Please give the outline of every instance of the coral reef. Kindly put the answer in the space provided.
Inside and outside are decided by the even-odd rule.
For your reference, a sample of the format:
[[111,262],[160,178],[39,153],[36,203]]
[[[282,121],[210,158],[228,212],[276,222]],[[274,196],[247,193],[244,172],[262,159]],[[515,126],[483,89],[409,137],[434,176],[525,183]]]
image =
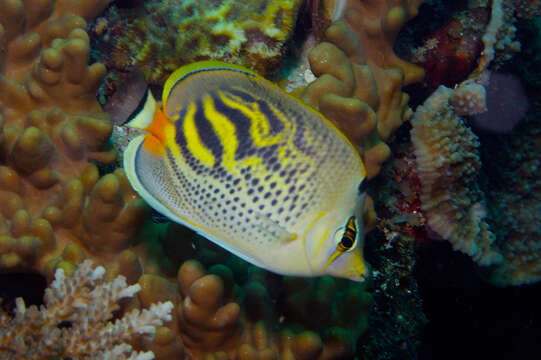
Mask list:
[[[157,325],[153,339],[144,336],[130,345],[141,351],[152,351],[157,359],[201,358],[212,359],[331,359],[367,356],[373,358],[390,346],[397,354],[412,355],[422,318],[415,285],[411,280],[413,238],[398,232],[415,236],[424,219],[416,215],[419,205],[413,195],[400,203],[409,209],[410,216],[397,215],[381,222],[379,228],[386,236],[377,238],[378,257],[375,295],[371,281],[361,284],[329,278],[303,279],[275,276],[243,262],[175,224],[147,223],[145,229],[138,228],[146,216],[146,207],[129,186],[120,168],[100,177],[107,168],[98,164],[115,164],[116,153],[106,147],[112,126],[94,97],[106,71],[102,64],[88,64],[89,42],[85,23],[101,12],[109,1],[0,1],[0,95],[1,135],[0,200],[3,204],[0,222],[0,265],[4,271],[38,271],[52,280],[54,274],[82,271],[87,257],[107,267],[104,279],[113,280],[119,275],[142,290],[128,303],[121,306],[115,316],[130,318],[134,311],[168,300],[175,305],[170,323]],[[405,22],[414,16],[421,0],[394,1],[346,1],[339,21],[321,28],[326,40],[314,48],[310,55],[311,66],[318,79],[304,90],[303,98],[326,114],[355,144],[365,159],[370,178],[375,177],[390,154],[389,145],[396,130],[409,118],[408,97],[400,88],[422,78],[421,69],[399,59],[392,50],[394,39]],[[168,2],[145,1],[143,15],[135,20],[135,10],[124,23],[114,9],[93,24],[93,32],[117,46],[113,59],[122,72],[129,65],[141,66],[150,80],[157,83],[183,63],[210,57],[239,63],[267,74],[281,61],[283,45],[290,36],[300,1],[242,2]],[[212,18],[227,13],[225,24]],[[375,224],[375,213],[371,214],[369,229]],[[374,323],[378,330],[366,337]],[[115,351],[129,351],[124,346]]]
[[[167,258],[175,258],[174,263],[182,262],[175,282],[156,275],[164,272],[156,262],[155,275],[145,275],[138,281],[145,290],[138,295],[142,304],[167,300],[174,301],[177,310],[170,329],[184,345],[186,352],[195,358],[235,359],[240,358],[252,359],[272,357],[306,359],[312,358],[325,359],[346,357],[361,353],[359,339],[367,330],[368,318],[373,300],[364,285],[340,281],[332,278],[312,279],[281,278],[247,265],[201,240],[195,239],[175,225],[168,225],[162,241]],[[372,4],[366,8],[357,8],[356,2],[349,2],[343,19],[333,24],[326,31],[326,41],[314,48],[310,55],[311,68],[319,78],[304,91],[303,98],[332,119],[358,147],[368,165],[369,177],[376,176],[382,163],[389,155],[389,149],[385,141],[389,141],[393,132],[408,118],[411,112],[406,106],[408,98],[401,90],[402,85],[421,79],[422,71],[413,65],[400,61],[392,51],[392,43],[399,28],[414,14],[419,2],[404,2],[399,6]],[[357,18],[361,13],[375,17],[374,23],[359,24]],[[405,329],[418,316],[403,322],[400,328]],[[408,295],[402,300],[405,309],[412,300]],[[343,308],[344,302],[352,305],[346,312]],[[145,261],[147,274],[154,272]],[[370,31],[381,32],[376,36],[367,36]],[[374,57],[376,53],[385,53],[385,58]],[[400,277],[412,275],[407,269]],[[416,293],[413,287],[408,294]],[[411,349],[416,348],[412,340]]]
[[343,7],[344,11],[344,19],[350,23],[355,32],[358,36],[363,46],[366,62],[372,69],[374,64],[384,69],[394,68],[401,69],[404,77],[403,81],[405,85],[420,81],[424,75],[423,69],[399,58],[394,52],[393,48],[394,42],[401,28],[405,25],[407,21],[416,16],[418,11],[418,7],[422,4],[424,0],[403,0],[397,1],[393,0],[375,1],[353,1],[349,0]]
[[[303,290],[294,285],[296,280],[284,280],[249,266],[232,257],[204,246],[200,252],[193,249],[194,235],[170,224],[165,239],[159,237],[155,224],[148,224],[151,230],[137,231],[147,212],[145,206],[129,186],[120,168],[100,177],[100,170],[95,163],[114,164],[117,153],[106,148],[112,125],[95,99],[96,91],[106,72],[102,64],[87,65],[90,50],[85,20],[75,14],[54,18],[51,14],[59,10],[51,3],[43,4],[38,27],[17,27],[17,22],[2,18],[2,36],[6,45],[2,53],[0,87],[2,126],[2,166],[0,170],[1,197],[3,201],[0,243],[0,257],[3,271],[37,271],[51,280],[58,269],[69,275],[88,258],[107,267],[105,278],[111,280],[122,274],[128,284],[138,283],[142,290],[120,314],[162,301],[173,301],[176,310],[170,323],[157,328],[153,339],[143,339],[132,345],[143,351],[153,351],[157,359],[181,358],[186,355],[196,359],[208,356],[238,358],[255,358],[270,355],[301,359],[319,358],[330,359],[354,353],[357,339],[365,332],[372,300],[364,285],[330,279],[306,280]],[[321,322],[316,324],[305,309],[321,309]],[[346,318],[341,309],[345,298],[354,306]],[[19,19],[32,14],[20,3]],[[204,259],[206,270],[189,258]],[[171,281],[177,268],[182,262],[177,281]],[[320,294],[316,300],[309,297],[311,289]]]
[[422,213],[420,196],[422,185],[416,170],[416,161],[413,147],[410,142],[406,142],[405,137],[401,137],[398,144],[393,149],[393,158],[384,169],[385,178],[392,179],[385,186],[377,189],[377,197],[374,201],[377,205],[378,217],[377,229],[382,232],[386,240],[384,249],[391,249],[398,238],[406,236],[415,240],[417,244],[425,245],[428,241],[425,226],[426,220]]
[[419,197],[421,186],[420,181],[415,171],[415,159],[412,146],[406,133],[407,129],[403,128],[398,131],[397,137],[392,146],[393,157],[382,166],[381,177],[389,180],[384,182],[374,182],[369,185],[369,192],[374,194],[374,201],[378,217],[376,229],[367,237],[366,255],[373,267],[374,296],[374,306],[370,318],[370,328],[362,344],[364,359],[378,360],[389,359],[408,359],[416,357],[421,341],[424,327],[428,321],[424,314],[424,303],[420,296],[416,277],[413,273],[417,271],[418,249],[429,245]]
[[140,303],[144,306],[160,301],[173,301],[176,310],[170,328],[182,341],[185,351],[193,358],[238,359],[278,358],[305,359],[333,359],[353,355],[356,350],[356,341],[368,330],[368,317],[374,301],[365,284],[327,277],[314,279],[277,276],[250,265],[204,239],[195,239],[188,232],[183,235],[192,237],[192,243],[179,241],[178,234],[186,231],[177,224],[154,225],[152,232],[162,234],[161,242],[167,247],[167,251],[177,253],[182,264],[178,271],[176,281],[171,281],[157,275],[144,275],[138,280],[143,290],[138,294]]
[[510,73],[487,72],[485,77],[487,80],[483,92],[486,93],[486,111],[471,117],[471,126],[480,133],[486,133],[501,134],[511,132],[526,114],[529,106],[527,93],[519,77]]
[[423,45],[412,50],[412,62],[424,68],[426,75],[423,82],[426,87],[426,91],[430,94],[441,85],[452,87],[466,79],[469,74],[476,68],[478,58],[483,48],[480,34],[483,32],[488,21],[489,12],[486,8],[481,7],[465,10],[455,15],[451,21],[425,37]]
[[420,80],[423,75],[423,70],[398,58],[392,50],[392,44],[397,33],[406,20],[415,15],[420,1],[403,1],[394,6],[389,2],[366,2],[346,1],[343,10],[342,19],[332,23],[325,32],[326,40],[313,48],[309,55],[311,69],[318,78],[305,89],[302,96],[305,101],[317,108],[340,128],[357,148],[362,156],[367,169],[367,177],[372,178],[378,174],[382,163],[391,155],[387,143],[392,133],[412,114],[407,105],[409,97],[401,91],[401,86]]
[[513,2],[515,9],[517,17],[526,19],[530,19],[541,16],[541,5],[538,1],[534,0],[514,0]]
[[138,285],[127,286],[124,276],[119,276],[109,283],[105,281],[105,269],[101,267],[93,268],[91,260],[85,260],[70,277],[65,277],[63,269],[58,269],[55,274],[55,279],[45,291],[44,305],[39,308],[34,305],[27,308],[22,298],[17,299],[13,318],[0,311],[0,351],[3,359],[41,359],[53,357],[87,359],[153,359],[152,353],[136,351],[127,343],[138,337],[154,337],[156,326],[171,320],[171,311],[174,305],[170,302],[157,303],[142,311],[135,309],[126,313],[121,318],[111,321],[114,312],[120,308],[119,302],[124,299],[131,298],[142,288]]
[[[398,43],[399,52],[416,64],[424,68],[426,73],[423,83],[424,87],[415,87],[415,94],[420,100],[424,99],[440,85],[452,87],[466,79],[478,77],[489,68],[494,71],[504,71],[511,60],[529,50],[531,46],[521,46],[522,39],[517,36],[518,27],[524,24],[524,19],[534,19],[540,10],[539,3],[519,0],[508,1],[492,0],[469,0],[466,4],[434,2],[432,9],[424,11],[415,21],[407,33],[402,33]],[[445,22],[434,21],[435,16]]]
[[513,62],[513,71],[519,74],[524,84],[537,88],[541,87],[541,75],[535,70],[541,68],[541,16],[532,20],[519,23],[520,34],[529,40],[529,46],[525,47],[516,57]]
[[[468,100],[478,100],[480,96],[467,98],[464,94],[463,87],[453,91],[441,85],[415,113],[411,121],[412,127],[411,138],[414,145],[419,177],[422,185],[420,198],[422,203],[421,207],[427,219],[428,226],[443,238],[450,241],[455,249],[470,255],[477,262],[482,265],[499,264],[503,259],[493,244],[495,237],[484,219],[486,216],[486,205],[483,198],[483,193],[478,184],[478,175],[481,164],[478,148],[479,144],[478,139],[464,123],[458,114],[466,114],[470,108],[477,109],[483,105],[468,106]],[[452,103],[464,105],[456,110]],[[458,96],[463,100],[453,99]]]
[[122,169],[101,177],[95,162],[112,163],[116,157],[115,151],[104,149],[113,128],[94,96],[105,74],[105,67],[98,63],[87,65],[90,51],[85,18],[90,18],[101,11],[109,2],[39,1],[1,1],[0,6],[3,10],[0,25],[0,42],[4,48],[0,52],[0,115],[1,133],[0,200],[3,204],[0,217],[0,268],[6,270],[19,268],[43,270],[48,265],[50,278],[56,266],[70,266],[59,258],[68,245],[77,244],[97,255],[125,247],[145,216],[146,208],[126,182]]
[[[428,321],[423,312],[423,304],[419,294],[417,282],[413,274],[416,256],[415,249],[418,243],[416,238],[411,237],[404,231],[399,231],[391,241],[380,233],[372,238],[371,248],[371,259],[378,271],[374,275],[374,306],[370,319],[370,329],[362,346],[364,359],[409,359],[418,357],[417,350],[420,344],[424,327]],[[383,209],[378,208],[378,212]]]
[[515,38],[517,29],[515,25],[518,19],[535,17],[539,12],[539,4],[532,4],[527,1],[519,0],[508,1],[500,0],[492,0],[490,1],[470,1],[470,7],[479,7],[490,8],[490,20],[485,29],[482,37],[483,49],[477,61],[478,62],[477,69],[472,73],[470,77],[479,75],[491,65],[492,70],[498,70],[516,54],[521,51],[521,42]]
[[[489,213],[492,218],[492,228],[497,236],[496,242],[502,248],[503,263],[491,270],[489,276],[491,282],[500,285],[517,285],[537,282],[541,280],[541,251],[540,247],[541,195],[539,166],[541,162],[539,155],[539,149],[541,138],[540,112],[539,103],[509,137],[500,136],[494,139],[482,138],[485,143],[481,153],[483,161],[486,180],[485,191]],[[498,156],[490,156],[496,153],[496,148]]]
[[170,73],[182,65],[205,59],[221,60],[236,63],[253,69],[264,75],[277,68],[283,55],[283,46],[292,33],[301,1],[268,0],[250,1],[222,1],[166,0],[166,1],[145,1],[143,14],[126,23],[125,17],[112,12],[108,16],[112,34],[105,33],[112,46],[112,66],[121,69],[131,66],[136,66],[142,69],[148,81],[155,84],[162,84]]
[[516,38],[517,28],[516,26],[521,20],[538,18],[541,14],[541,7],[538,1],[522,0],[514,0],[510,1],[496,0],[492,0],[490,4],[491,12],[491,19],[483,36],[484,49],[479,60],[478,71],[479,73],[491,63],[492,70],[499,70],[518,53],[530,47],[521,45],[521,40]]
[[[539,195],[537,170],[538,156],[533,149],[538,146],[539,110],[535,107],[528,116],[524,117],[528,105],[526,97],[536,93],[537,83],[533,78],[523,78],[532,88],[524,90],[515,74],[496,73],[491,70],[502,68],[525,39],[531,43],[530,49],[535,49],[537,34],[525,32],[521,38],[515,39],[514,23],[525,14],[520,14],[521,2],[492,1],[491,6],[491,19],[483,37],[484,48],[477,67],[466,81],[453,90],[441,87],[417,110],[412,119],[412,139],[418,164],[417,169],[422,186],[420,190],[421,207],[430,229],[451,242],[454,248],[471,256],[476,263],[483,265],[481,269],[489,281],[500,286],[525,284],[539,281],[540,275],[538,236]],[[475,115],[469,120],[483,141],[478,138],[466,124],[464,116]],[[535,56],[521,55],[514,61],[535,61]],[[514,64],[518,70],[526,67]],[[518,26],[527,26],[520,22]]]

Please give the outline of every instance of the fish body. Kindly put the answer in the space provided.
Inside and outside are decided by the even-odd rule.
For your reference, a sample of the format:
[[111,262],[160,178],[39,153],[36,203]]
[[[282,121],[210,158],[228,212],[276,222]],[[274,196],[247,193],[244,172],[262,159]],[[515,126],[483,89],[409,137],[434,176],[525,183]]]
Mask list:
[[362,254],[363,236],[362,218],[364,194],[358,189],[366,173],[361,159],[349,141],[320,113],[284,92],[277,86],[246,68],[222,62],[205,61],[184,66],[173,73],[165,83],[161,109],[148,91],[140,109],[127,125],[145,130],[145,134],[131,140],[124,153],[124,167],[131,185],[152,207],[172,220],[188,227],[236,255],[255,265],[280,274],[304,276],[329,275],[362,281],[368,273]]

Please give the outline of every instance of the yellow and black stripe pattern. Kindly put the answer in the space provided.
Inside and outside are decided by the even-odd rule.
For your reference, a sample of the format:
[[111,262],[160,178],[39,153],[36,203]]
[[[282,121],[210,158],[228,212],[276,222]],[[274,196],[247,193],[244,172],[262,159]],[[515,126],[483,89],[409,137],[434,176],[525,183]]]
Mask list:
[[283,92],[271,83],[252,74],[232,69],[215,69],[211,71],[199,71],[188,74],[172,85],[167,95],[165,112],[173,124],[165,145],[167,155],[164,161],[169,171],[171,182],[185,213],[196,222],[208,228],[216,229],[226,237],[242,237],[244,241],[265,242],[280,237],[294,238],[300,229],[296,226],[300,220],[334,206],[345,188],[362,177],[362,165],[356,152],[343,136],[318,113]]
[[152,132],[136,150],[130,153],[127,173],[152,206],[166,211],[172,217],[208,235],[233,252],[255,256],[277,240],[293,241],[303,235],[307,225],[339,205],[344,196],[357,188],[364,175],[364,169],[359,156],[343,135],[318,112],[285,93],[273,84],[246,69],[231,65],[206,68],[199,64],[178,69],[164,85],[163,112],[157,111],[152,122],[144,127]]

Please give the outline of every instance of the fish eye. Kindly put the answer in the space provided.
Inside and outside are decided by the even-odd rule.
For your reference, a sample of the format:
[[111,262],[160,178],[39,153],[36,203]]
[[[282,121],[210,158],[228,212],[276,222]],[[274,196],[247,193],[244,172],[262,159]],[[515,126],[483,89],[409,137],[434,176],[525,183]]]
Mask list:
[[337,250],[342,252],[346,252],[355,249],[357,229],[354,216],[351,216],[348,221],[345,227],[340,227],[336,233],[335,238],[337,241]]
[[353,248],[354,242],[354,240],[346,236],[343,236],[339,244],[340,249],[344,251],[350,250],[352,246]]

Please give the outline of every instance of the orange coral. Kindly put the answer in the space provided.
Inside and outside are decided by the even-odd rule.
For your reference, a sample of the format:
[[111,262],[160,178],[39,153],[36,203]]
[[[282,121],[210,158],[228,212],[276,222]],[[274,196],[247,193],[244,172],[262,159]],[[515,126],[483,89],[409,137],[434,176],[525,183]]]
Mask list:
[[233,337],[239,330],[237,321],[239,316],[240,309],[238,304],[233,302],[224,303],[224,282],[217,276],[212,274],[206,275],[204,270],[197,262],[189,261],[181,266],[178,273],[179,290],[183,296],[183,301],[178,304],[177,311],[180,329],[186,346],[195,349],[215,350]]
[[404,75],[404,85],[420,81],[424,75],[423,69],[397,57],[393,50],[394,42],[400,30],[408,20],[416,16],[418,8],[424,0],[371,0],[359,1],[349,0],[345,6],[344,17],[347,22],[351,24],[363,45],[366,58],[366,62],[372,69],[374,64],[383,69],[396,68],[401,69]]

